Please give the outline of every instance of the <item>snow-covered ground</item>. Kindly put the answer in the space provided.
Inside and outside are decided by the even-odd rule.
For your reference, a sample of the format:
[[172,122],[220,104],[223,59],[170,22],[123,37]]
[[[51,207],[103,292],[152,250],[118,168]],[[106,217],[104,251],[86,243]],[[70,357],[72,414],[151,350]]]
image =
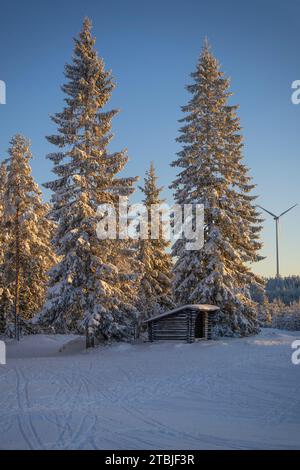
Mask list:
[[0,449],[231,449],[300,448],[300,367],[291,363],[291,343],[296,338],[300,339],[300,332],[289,332],[267,329],[257,336],[243,339],[230,339],[190,344],[169,342],[148,344],[117,344],[85,351],[83,338],[60,335],[56,336],[41,335],[23,338],[19,344],[12,341],[7,343],[8,356],[6,365],[0,365]]

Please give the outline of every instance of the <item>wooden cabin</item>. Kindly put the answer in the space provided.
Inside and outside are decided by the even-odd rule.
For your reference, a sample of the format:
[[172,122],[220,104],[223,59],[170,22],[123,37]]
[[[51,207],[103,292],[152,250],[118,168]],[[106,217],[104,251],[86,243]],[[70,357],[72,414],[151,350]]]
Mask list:
[[179,340],[191,343],[199,339],[210,340],[212,337],[212,316],[220,309],[217,306],[205,304],[192,304],[190,305],[185,305],[148,319],[145,322],[148,326],[149,339],[151,342],[161,340]]

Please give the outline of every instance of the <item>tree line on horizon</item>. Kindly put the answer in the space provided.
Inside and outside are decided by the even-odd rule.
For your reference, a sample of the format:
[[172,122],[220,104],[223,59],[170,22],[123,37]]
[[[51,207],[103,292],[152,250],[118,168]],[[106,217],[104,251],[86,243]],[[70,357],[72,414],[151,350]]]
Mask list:
[[[203,204],[205,216],[205,245],[200,251],[186,251],[184,239],[177,240],[169,252],[169,243],[161,237],[157,240],[98,240],[96,226],[99,219],[98,206],[105,203],[117,204],[119,196],[132,196],[137,178],[118,175],[129,161],[126,151],[109,152],[113,116],[117,115],[117,110],[105,110],[115,86],[110,73],[97,53],[90,20],[86,18],[75,44],[71,63],[65,66],[64,108],[52,117],[58,132],[46,138],[56,149],[46,157],[52,162],[55,179],[42,185],[52,191],[51,203],[43,203],[40,189],[32,177],[30,165],[31,154],[29,140],[21,135],[12,137],[7,157],[1,162],[0,177],[0,332],[12,336],[17,329],[16,319],[24,331],[51,331],[59,333],[86,333],[91,345],[95,340],[127,339],[133,326],[154,313],[159,313],[178,305],[197,303],[216,304],[221,308],[214,325],[216,335],[249,335],[259,331],[256,303],[251,298],[250,285],[262,286],[264,281],[251,270],[251,263],[259,261],[261,222],[255,203],[254,185],[243,161],[243,140],[236,106],[229,105],[229,83],[206,41],[187,89],[192,97],[182,109],[183,113],[178,141],[182,148],[171,165],[179,170],[171,186],[176,204]],[[141,187],[146,207],[162,202],[154,166],[150,164]]]
[[295,302],[300,302],[300,276],[292,275],[292,276],[264,278],[264,290],[258,289],[255,285],[251,289],[251,295],[254,301],[262,305],[266,301],[271,303],[275,301],[281,302],[285,305],[289,305]]

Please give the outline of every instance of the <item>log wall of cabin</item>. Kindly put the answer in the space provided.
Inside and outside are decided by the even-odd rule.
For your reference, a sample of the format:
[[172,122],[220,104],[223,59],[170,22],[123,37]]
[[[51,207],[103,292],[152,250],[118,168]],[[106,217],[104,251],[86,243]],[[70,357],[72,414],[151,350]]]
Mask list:
[[152,342],[156,340],[184,340],[190,343],[195,342],[195,322],[198,315],[203,315],[204,319],[203,339],[212,339],[212,315],[210,312],[195,310],[184,310],[179,312],[175,315],[171,315],[151,321],[148,324],[149,340]]
[[208,312],[196,310],[186,310],[173,315],[168,316],[149,322],[148,327],[150,341],[167,340],[171,339],[185,341],[192,344],[195,340],[195,322],[198,315],[203,315],[204,319],[203,335],[203,339],[211,339],[212,335],[212,315]]
[[212,339],[212,326],[213,314],[209,312],[207,314],[207,339],[210,340]]
[[166,340],[170,339],[179,340],[188,340],[188,324],[189,318],[186,311],[182,311],[175,315],[166,316],[160,319],[154,320],[150,322],[149,329],[149,337],[150,341],[159,340]]

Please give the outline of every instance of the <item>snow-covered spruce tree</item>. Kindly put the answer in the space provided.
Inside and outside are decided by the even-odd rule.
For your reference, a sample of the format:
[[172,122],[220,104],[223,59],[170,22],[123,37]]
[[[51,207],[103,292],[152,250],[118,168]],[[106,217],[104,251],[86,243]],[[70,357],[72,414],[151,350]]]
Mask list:
[[[4,200],[5,192],[7,184],[7,175],[6,162],[4,161],[2,161],[0,165],[0,215],[1,219],[2,219],[4,211]],[[0,246],[1,248],[1,244]]]
[[49,142],[57,146],[58,151],[47,156],[53,162],[56,179],[44,185],[55,193],[52,197],[53,207],[52,216],[57,222],[57,228],[53,241],[60,262],[52,269],[46,304],[39,318],[40,323],[53,326],[57,332],[88,332],[91,338],[97,337],[108,339],[126,338],[133,316],[137,313],[134,307],[136,286],[130,254],[130,250],[124,253],[125,243],[119,240],[98,240],[96,230],[98,220],[97,207],[101,204],[108,203],[117,205],[119,196],[129,196],[133,191],[133,184],[137,178],[117,176],[127,163],[126,150],[110,154],[107,148],[112,137],[111,130],[111,121],[117,111],[103,111],[104,107],[110,98],[114,86],[110,72],[105,70],[104,63],[94,48],[95,40],[91,35],[91,22],[86,18],[78,38],[76,39],[72,63],[65,66],[65,75],[67,82],[62,88],[66,95],[64,111],[54,115],[53,120],[58,125],[58,134],[47,137]]
[[258,315],[258,319],[262,327],[268,327],[272,326],[272,308],[271,303],[270,303],[266,294],[264,294],[263,299],[260,303],[257,304]]
[[1,175],[6,181],[5,189],[1,195],[3,207],[2,228],[3,251],[1,269],[1,281],[2,285],[1,308],[6,317],[7,332],[12,331],[16,316],[19,320],[28,320],[41,309],[44,302],[48,271],[55,261],[55,257],[51,245],[51,238],[53,234],[53,223],[46,218],[50,207],[42,202],[40,189],[32,177],[30,165],[31,154],[29,141],[21,135],[17,135],[10,141],[9,156],[7,163],[7,175]]
[[148,238],[139,242],[139,259],[141,263],[142,276],[140,283],[139,302],[140,306],[139,310],[143,313],[143,320],[153,314],[160,313],[173,307],[174,305],[172,297],[172,259],[170,253],[165,252],[171,243],[162,237],[162,230],[158,239],[150,239],[151,206],[163,204],[164,200],[160,196],[162,188],[158,187],[153,163],[151,163],[149,171],[147,171],[144,180],[144,184],[140,189],[144,194],[144,198],[143,202],[148,212],[149,231]]
[[177,259],[174,270],[175,274],[174,290],[176,299],[179,304],[195,303],[210,303],[219,305],[222,311],[216,318],[215,333],[222,335],[248,335],[258,332],[256,305],[250,298],[249,287],[251,283],[262,283],[261,279],[250,270],[249,263],[255,262],[261,259],[258,253],[261,247],[259,236],[261,220],[254,203],[255,197],[251,192],[254,187],[248,174],[248,169],[243,162],[241,127],[236,113],[237,107],[228,105],[229,91],[229,81],[220,70],[219,64],[206,41],[197,66],[196,71],[192,73],[193,83],[186,87],[192,96],[188,104],[181,109],[187,114],[180,122],[184,123],[180,130],[181,133],[177,140],[183,146],[172,166],[180,168],[180,172],[172,184],[176,203],[181,204],[188,203],[203,204],[205,217],[205,246],[199,251],[185,251],[185,240],[179,240],[174,244],[173,254]]

